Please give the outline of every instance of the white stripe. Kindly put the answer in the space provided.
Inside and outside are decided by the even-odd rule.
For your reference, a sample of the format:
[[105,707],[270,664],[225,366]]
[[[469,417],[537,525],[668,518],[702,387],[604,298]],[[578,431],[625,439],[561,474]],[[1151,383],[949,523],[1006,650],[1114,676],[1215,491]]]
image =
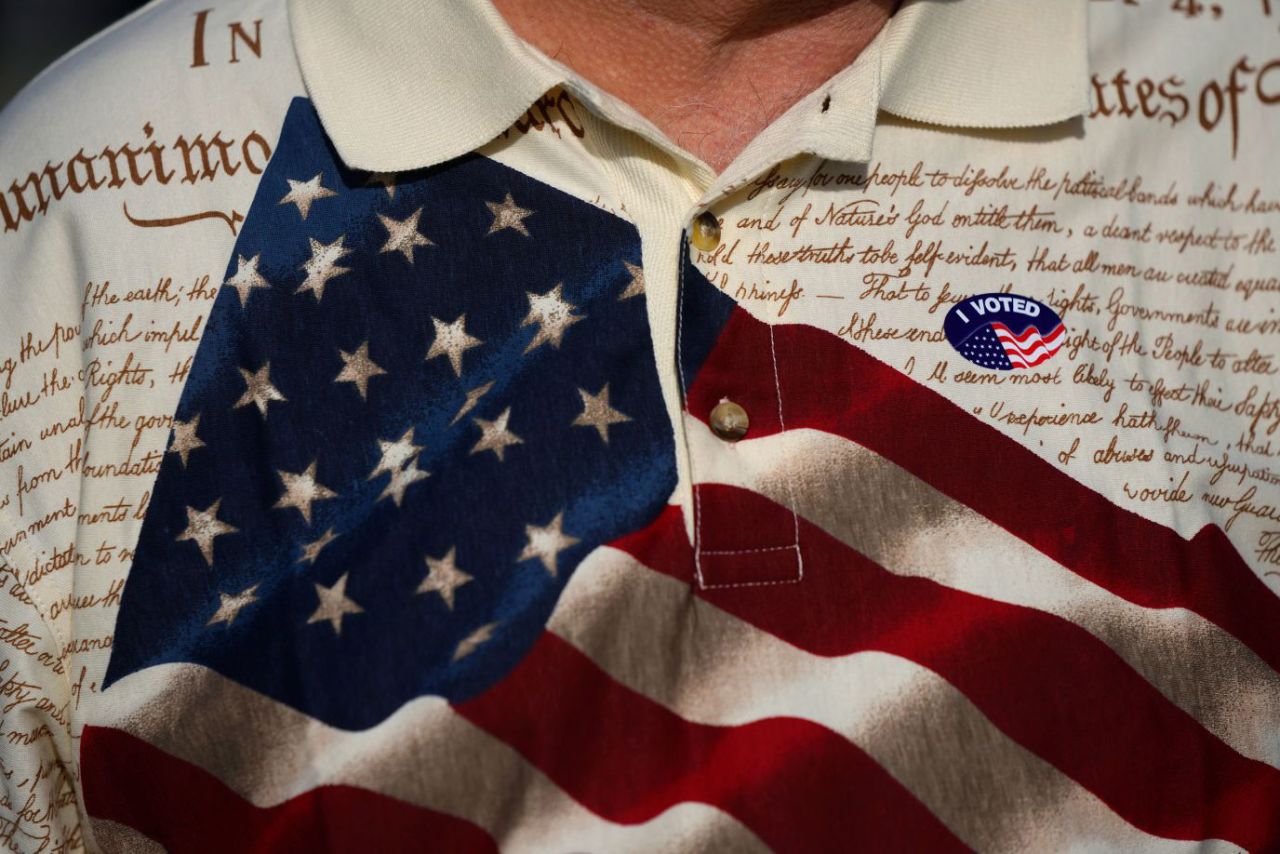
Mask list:
[[[1006,352],[1011,358],[1015,358],[1019,355],[1033,361],[1039,355],[1043,353],[1051,354],[1057,351],[1058,347],[1046,345],[1040,342],[1028,349],[1024,349],[1019,347],[1004,335],[997,335],[1004,344],[1006,348]],[[1014,349],[1012,353],[1008,352],[1010,348]]]
[[[1102,640],[1170,700],[1243,755],[1280,768],[1280,676],[1234,636],[1195,613],[1183,608],[1148,608],[1136,605],[1072,572],[1002,528],[866,448],[824,431],[800,429],[729,444],[716,438],[705,424],[691,417],[685,420],[689,441],[705,479],[751,489],[779,503],[793,503],[798,514],[895,574],[928,578],[946,586],[1003,602],[1032,607],[1068,619]],[[833,470],[845,473],[834,485],[826,473]]]
[[1056,349],[1045,353],[1041,356],[1034,357],[1029,360],[1025,360],[1013,354],[1005,353],[1012,365],[1024,367],[1034,367],[1041,364],[1058,351]]
[[1012,332],[999,329],[994,330],[998,338],[1007,342],[1021,352],[1029,352],[1042,343],[1051,347],[1065,332],[1065,327],[1059,326],[1048,337],[1042,337],[1037,329],[1027,340],[1032,343],[1029,348],[1023,346]]
[[1011,349],[1015,352],[1024,356],[1032,357],[1038,353],[1046,351],[1051,352],[1057,350],[1061,335],[1052,340],[1035,338],[1029,346],[1020,345],[1011,335],[997,331],[997,336],[1007,350]]
[[585,808],[505,743],[460,717],[441,697],[416,698],[374,728],[353,732],[333,728],[199,665],[162,664],[125,677],[97,699],[92,724],[122,729],[205,769],[256,806],[273,806],[323,784],[347,784],[466,819],[490,832],[504,852],[592,851],[629,852],[720,850],[764,853],[768,848],[736,819],[705,803],[682,803],[641,825],[616,825]]
[[585,653],[617,680],[663,704],[687,720],[729,727],[780,715],[819,723],[859,746],[905,786],[966,843],[981,851],[1143,850],[1151,852],[1240,851],[1229,843],[1170,841],[1144,833],[1126,822],[1094,795],[1003,734],[961,692],[931,670],[898,656],[870,651],[832,658],[811,655],[691,595],[689,584],[645,568],[628,555],[604,547],[593,552],[576,569],[547,627]]

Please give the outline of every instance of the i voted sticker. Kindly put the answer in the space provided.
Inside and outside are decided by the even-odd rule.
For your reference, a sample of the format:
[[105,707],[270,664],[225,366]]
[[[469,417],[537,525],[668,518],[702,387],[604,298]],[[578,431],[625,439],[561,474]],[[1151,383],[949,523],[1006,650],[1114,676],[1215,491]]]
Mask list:
[[1061,319],[1051,308],[1036,300],[1007,293],[990,293],[972,296],[952,307],[944,321],[944,333],[954,349],[971,362],[985,368],[1005,371],[1031,368],[1041,365],[1058,352],[1065,340],[1066,331]]

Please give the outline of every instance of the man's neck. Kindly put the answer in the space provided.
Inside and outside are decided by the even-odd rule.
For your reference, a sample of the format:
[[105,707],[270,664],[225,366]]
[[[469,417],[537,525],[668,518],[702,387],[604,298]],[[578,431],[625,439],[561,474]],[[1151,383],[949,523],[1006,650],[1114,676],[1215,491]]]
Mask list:
[[603,89],[627,102],[676,142],[719,172],[723,170],[759,132],[805,95],[852,62],[886,23],[895,0],[492,0],[517,35]]

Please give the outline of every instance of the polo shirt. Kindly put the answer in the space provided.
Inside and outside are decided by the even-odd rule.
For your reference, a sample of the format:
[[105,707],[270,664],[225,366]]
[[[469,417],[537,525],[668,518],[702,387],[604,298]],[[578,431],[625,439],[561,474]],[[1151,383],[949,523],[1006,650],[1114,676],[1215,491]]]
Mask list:
[[627,104],[519,38],[486,0],[157,0],[56,63],[0,114],[0,696],[0,838],[15,851],[642,851],[1025,850],[1260,851],[1280,849],[1280,192],[1273,155],[1280,132],[1280,5],[1158,0],[906,0],[856,60],[777,117],[719,174]]

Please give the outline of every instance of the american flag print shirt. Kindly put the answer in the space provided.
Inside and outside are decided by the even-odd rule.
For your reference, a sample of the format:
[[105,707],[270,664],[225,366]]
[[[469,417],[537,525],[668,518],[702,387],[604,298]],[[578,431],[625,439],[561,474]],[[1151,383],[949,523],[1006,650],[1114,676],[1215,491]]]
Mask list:
[[[1280,11],[1261,4],[906,2],[856,62],[780,116],[720,175],[660,134],[625,104],[517,39],[487,2],[160,0],[60,61],[0,115],[0,369],[0,525],[1,841],[15,851],[1177,851],[1280,851],[1280,284],[1280,198],[1268,157],[1280,128]],[[1023,328],[995,322],[957,347],[943,333],[947,312],[978,293],[1038,303],[1062,321]]]

